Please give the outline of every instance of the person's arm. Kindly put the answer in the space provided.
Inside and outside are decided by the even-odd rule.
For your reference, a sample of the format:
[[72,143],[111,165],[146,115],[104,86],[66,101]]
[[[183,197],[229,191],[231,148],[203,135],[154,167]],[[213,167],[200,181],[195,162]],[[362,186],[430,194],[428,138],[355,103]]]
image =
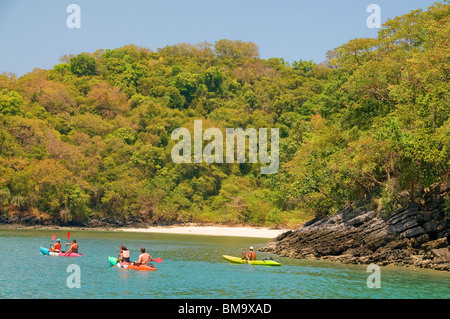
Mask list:
[[138,259],[139,260],[133,263],[135,265],[140,265],[142,262],[142,255],[139,255]]
[[72,252],[72,245],[67,252],[66,250],[66,253],[64,254],[65,256],[70,253]]

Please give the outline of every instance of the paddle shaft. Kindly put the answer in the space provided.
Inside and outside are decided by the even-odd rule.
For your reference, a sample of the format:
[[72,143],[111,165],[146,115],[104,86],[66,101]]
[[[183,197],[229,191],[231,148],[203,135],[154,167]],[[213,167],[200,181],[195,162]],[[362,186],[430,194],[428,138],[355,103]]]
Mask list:
[[[53,242],[55,239],[55,234],[53,234],[52,237],[52,243],[50,244],[53,244]],[[50,245],[49,249],[50,249],[52,245]]]

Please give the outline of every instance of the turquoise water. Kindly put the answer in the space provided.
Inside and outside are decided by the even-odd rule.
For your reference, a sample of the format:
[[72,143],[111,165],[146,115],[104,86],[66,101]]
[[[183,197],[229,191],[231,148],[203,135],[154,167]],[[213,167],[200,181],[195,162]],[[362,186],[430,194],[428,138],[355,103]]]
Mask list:
[[[247,298],[261,299],[354,298],[422,298],[450,298],[450,273],[437,271],[394,267],[381,267],[381,288],[368,288],[366,282],[370,273],[366,272],[366,266],[350,265],[320,261],[310,261],[282,258],[266,253],[259,253],[259,257],[273,257],[284,264],[280,267],[253,266],[244,264],[230,264],[220,256],[226,254],[238,256],[242,249],[251,245],[257,248],[266,245],[267,239],[208,236],[88,231],[71,231],[71,239],[77,239],[83,258],[68,258],[45,256],[40,253],[39,246],[48,246],[54,233],[65,245],[67,231],[55,230],[0,230],[0,251],[2,255],[0,262],[0,298],[6,299],[19,298],[31,299],[38,298],[74,298],[111,299],[115,298],[202,299],[217,298],[224,299]],[[145,272],[109,267],[107,256],[117,256],[121,245],[125,245],[131,252],[131,259],[136,260],[143,245],[153,258],[160,257],[164,261],[157,265],[157,271]],[[80,268],[80,288],[68,288],[67,279],[74,273],[66,271],[72,263]]]

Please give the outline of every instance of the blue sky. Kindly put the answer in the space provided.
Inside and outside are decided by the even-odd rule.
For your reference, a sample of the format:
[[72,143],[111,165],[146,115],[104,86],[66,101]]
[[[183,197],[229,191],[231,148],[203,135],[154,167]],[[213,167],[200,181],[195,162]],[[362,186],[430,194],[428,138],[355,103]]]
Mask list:
[[[377,29],[369,29],[365,23],[369,15],[366,11],[367,6],[373,3],[380,6],[382,22],[418,8],[426,9],[436,1],[420,0],[268,0],[158,0],[131,0],[127,1],[107,0],[0,0],[0,72],[13,72],[20,76],[31,71],[36,67],[47,69],[59,63],[59,58],[66,54],[78,54],[82,52],[93,52],[99,49],[114,49],[130,43],[155,50],[162,47],[183,42],[194,44],[205,41],[212,43],[223,38],[234,40],[251,41],[259,45],[261,58],[281,57],[288,61],[309,60],[319,63],[325,60],[326,52],[357,37],[376,37]],[[74,3],[81,7],[81,29],[69,29],[66,24],[66,19],[71,14],[66,12],[67,5]]]

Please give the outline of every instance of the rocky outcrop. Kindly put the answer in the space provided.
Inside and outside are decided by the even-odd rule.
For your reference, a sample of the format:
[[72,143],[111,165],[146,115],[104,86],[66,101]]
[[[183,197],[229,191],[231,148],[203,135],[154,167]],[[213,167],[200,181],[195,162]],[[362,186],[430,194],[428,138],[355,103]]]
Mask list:
[[442,198],[435,199],[422,206],[415,203],[394,212],[389,217],[383,217],[384,214],[362,208],[356,209],[348,208],[331,217],[314,220],[305,224],[301,229],[284,233],[273,240],[261,250],[284,256],[298,258],[325,259],[347,263],[367,264],[375,263],[381,266],[389,264],[420,267],[441,270],[450,270],[450,255],[449,250],[450,222],[444,212]]
[[0,226],[4,227],[8,226],[21,228],[24,227],[51,227],[49,226],[57,227],[102,228],[138,227],[147,227],[149,224],[135,218],[129,218],[126,220],[116,220],[112,218],[94,218],[84,221],[63,221],[59,219],[41,219],[29,216],[24,216],[4,217],[0,215]]

